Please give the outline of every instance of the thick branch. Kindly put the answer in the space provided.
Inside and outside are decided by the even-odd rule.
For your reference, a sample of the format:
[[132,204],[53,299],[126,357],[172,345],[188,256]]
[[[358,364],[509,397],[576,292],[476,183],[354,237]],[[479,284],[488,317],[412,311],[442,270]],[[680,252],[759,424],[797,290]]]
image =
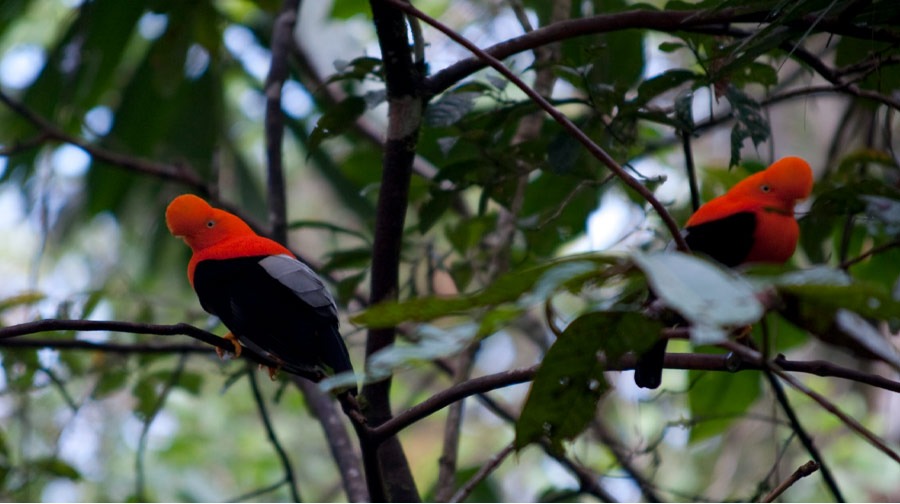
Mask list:
[[[424,62],[413,64],[407,32],[407,26],[403,14],[383,0],[369,0],[383,61],[389,111],[387,135],[382,163],[383,171],[376,210],[371,273],[371,303],[397,298],[399,287],[399,266],[410,181],[424,104],[420,96],[421,66]],[[399,440],[392,438],[378,446],[363,442],[364,459],[367,451],[377,450],[378,474],[367,473],[370,495],[373,501],[419,501],[419,496]],[[368,406],[364,412],[371,425],[379,425],[391,418],[390,396],[391,378],[364,386],[362,395]],[[366,357],[394,343],[396,334],[395,328],[369,330],[366,342]]]
[[[699,10],[685,11],[659,11],[635,10],[575,19],[553,24],[507,40],[485,49],[486,53],[499,60],[552,43],[587,35],[592,35],[630,29],[646,29],[669,33],[678,31],[695,32],[707,32],[709,28],[731,23],[746,22],[764,23],[771,20],[771,11],[766,10],[750,12],[733,9],[721,9],[713,12]],[[887,31],[844,25],[841,20],[817,19],[812,15],[787,24],[803,32],[811,25],[815,25],[822,31],[871,39],[897,41],[897,34]],[[464,78],[489,65],[483,58],[473,57],[458,62],[433,75],[425,81],[425,88],[429,95],[441,93]]]

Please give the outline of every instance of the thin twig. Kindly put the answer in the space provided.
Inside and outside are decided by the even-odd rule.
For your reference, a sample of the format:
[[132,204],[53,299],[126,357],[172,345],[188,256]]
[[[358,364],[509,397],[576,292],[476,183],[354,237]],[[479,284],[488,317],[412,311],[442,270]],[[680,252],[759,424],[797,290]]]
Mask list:
[[[234,350],[233,344],[229,341],[214,334],[186,323],[181,323],[169,325],[140,323],[121,321],[108,321],[57,319],[44,319],[0,328],[0,348],[4,345],[6,339],[32,334],[57,331],[106,331],[139,334],[148,334],[166,336],[184,335],[230,352]],[[280,365],[267,356],[262,355],[245,346],[241,356],[259,364],[276,368]],[[282,371],[316,381],[322,378],[317,374],[297,369],[288,369],[282,366]],[[79,345],[74,349],[87,349]],[[119,351],[116,347],[111,351]],[[93,349],[103,349],[99,346]]]
[[795,389],[811,398],[824,409],[840,419],[849,428],[876,448],[900,464],[900,455],[876,435],[856,420],[844,412],[825,397],[809,388],[789,373],[780,365],[781,361],[777,359],[773,361],[764,361],[759,353],[747,347],[729,342],[722,345],[746,361],[752,362],[756,365],[769,367],[776,375]]
[[108,343],[104,342],[100,343],[84,340],[64,339],[26,339],[8,339],[0,340],[0,348],[23,348],[34,349],[51,348],[57,350],[72,350],[95,351],[123,354],[170,354],[187,353],[214,354],[214,349],[207,345],[187,344],[165,344],[151,343],[141,344],[137,343],[131,344]]
[[162,409],[171,391],[178,382],[186,366],[188,354],[181,354],[176,366],[168,380],[165,384],[156,402],[146,418],[141,431],[136,452],[135,467],[136,474],[135,485],[135,495],[137,501],[148,501],[148,497],[145,493],[144,458],[150,428],[157,415]]
[[810,460],[801,466],[796,470],[786,479],[764,497],[760,502],[768,503],[772,502],[798,481],[803,478],[810,475],[819,469],[819,465],[814,461]]
[[0,90],[0,102],[35,126],[43,137],[79,147],[95,159],[123,168],[164,179],[177,181],[187,185],[204,194],[209,194],[209,189],[202,177],[186,165],[165,164],[129,156],[105,149],[80,138],[71,135]]
[[246,370],[247,375],[251,388],[252,394],[269,440],[276,452],[284,472],[284,480],[289,488],[292,502],[302,502],[299,490],[290,459],[278,438],[271,423],[265,402],[260,391],[257,378],[252,365],[248,363]]
[[872,248],[854,258],[847,260],[840,264],[839,268],[845,270],[873,256],[891,249],[894,248],[900,247],[900,239],[896,239]]
[[265,487],[250,491],[246,493],[225,501],[223,502],[242,502],[251,500],[274,491],[287,483],[286,481],[282,480]]
[[289,75],[288,58],[292,44],[293,30],[296,23],[299,0],[285,0],[273,26],[271,50],[272,54],[270,66],[264,86],[266,99],[265,120],[265,132],[267,163],[267,188],[269,211],[269,221],[273,238],[280,243],[287,243],[286,201],[282,147],[284,132],[284,120],[281,100],[282,88]]
[[77,413],[79,406],[66,388],[65,384],[52,370],[45,367],[41,367],[40,370],[48,376],[48,377],[57,389],[67,406],[71,409],[73,413]]
[[[830,469],[809,434],[801,423],[782,386],[769,367],[764,367],[763,371],[771,387],[776,399],[787,417],[792,429],[812,459],[821,469],[823,480],[837,502],[845,502],[842,492]],[[770,339],[767,320],[763,318],[760,323],[764,341],[767,346]]]
[[514,443],[510,443],[489,460],[467,481],[455,492],[449,500],[449,502],[456,503],[463,502],[470,495],[474,488],[492,473],[514,450]]

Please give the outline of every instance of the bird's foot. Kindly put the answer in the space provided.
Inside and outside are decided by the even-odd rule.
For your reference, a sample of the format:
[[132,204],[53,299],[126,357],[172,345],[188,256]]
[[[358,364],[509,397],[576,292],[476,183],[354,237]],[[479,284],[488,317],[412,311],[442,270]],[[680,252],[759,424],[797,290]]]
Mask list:
[[275,356],[270,354],[269,356],[276,364],[276,366],[266,366],[262,364],[259,365],[260,369],[266,368],[271,381],[275,381],[278,373],[282,367],[284,363],[282,360]]
[[[242,352],[242,347],[236,336],[235,337],[233,333],[229,331],[223,338],[231,342],[234,347],[234,353],[235,357],[239,357]],[[224,356],[226,351],[219,347],[216,347],[216,352],[220,359],[224,359]]]

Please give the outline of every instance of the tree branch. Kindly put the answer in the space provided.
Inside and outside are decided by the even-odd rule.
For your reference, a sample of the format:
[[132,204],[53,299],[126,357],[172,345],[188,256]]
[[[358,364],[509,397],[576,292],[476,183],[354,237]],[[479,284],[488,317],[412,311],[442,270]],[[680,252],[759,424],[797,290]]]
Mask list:
[[286,452],[278,438],[271,423],[265,402],[260,391],[257,379],[253,368],[248,364],[246,368],[247,377],[251,388],[252,394],[269,440],[276,452],[284,471],[284,480],[289,489],[292,502],[302,502],[291,462]]
[[[124,155],[95,145],[81,138],[71,135],[0,90],[0,101],[17,114],[29,122],[41,132],[37,138],[44,140],[54,140],[76,146],[88,153],[93,159],[102,161],[106,163],[140,173],[185,184],[205,195],[210,193],[209,187],[203,179],[193,170],[188,166],[180,164],[175,165],[156,162]],[[29,142],[30,145],[36,139]]]
[[[370,289],[371,304],[397,298],[399,287],[399,267],[411,175],[424,106],[420,91],[424,61],[413,64],[407,32],[407,26],[403,14],[384,0],[370,0],[370,6],[382,56],[388,104],[388,127],[382,163],[383,171],[376,209]],[[364,459],[377,460],[379,468],[374,474],[366,470],[370,496],[375,501],[387,500],[412,502],[420,500],[406,457],[398,440],[393,438],[379,444],[362,443]],[[379,382],[366,385],[361,394],[367,405],[363,412],[371,425],[379,425],[392,417],[390,402],[391,377]],[[392,344],[396,336],[396,328],[369,329],[366,342],[366,357]]]
[[[293,33],[301,0],[285,0],[274,25],[272,39],[272,54],[270,68],[265,84],[266,107],[265,128],[267,163],[267,187],[270,225],[273,238],[280,243],[287,244],[287,196],[285,187],[283,159],[284,118],[281,99],[283,86],[289,75],[288,59],[295,44]],[[368,501],[368,494],[360,488],[364,485],[360,462],[353,452],[349,432],[338,417],[333,398],[311,383],[300,379],[293,381],[306,400],[314,417],[318,420],[324,431],[326,440],[333,456],[349,501]],[[286,457],[282,457],[294,499],[299,500]]]
[[467,499],[476,486],[489,476],[514,450],[514,443],[510,443],[479,468],[479,470],[454,493],[448,502],[457,503],[462,502]]
[[811,460],[805,463],[791,474],[790,477],[786,479],[762,499],[761,502],[768,503],[773,502],[791,486],[798,481],[803,478],[810,475],[819,469],[819,465],[814,461]]
[[[713,11],[698,10],[680,11],[662,11],[634,10],[574,19],[546,26],[523,35],[506,40],[485,49],[486,53],[499,60],[552,43],[588,35],[593,35],[631,29],[644,29],[670,33],[679,31],[705,33],[711,28],[720,29],[722,25],[744,22],[765,23],[771,20],[771,10],[751,11],[732,9],[720,9]],[[455,63],[429,77],[424,83],[428,96],[439,94],[464,78],[488,66],[487,60],[479,57],[472,57]],[[812,25],[816,25],[820,30],[873,40],[898,41],[897,33],[840,24],[841,20],[818,19],[814,16],[806,16],[788,25],[804,32]]]

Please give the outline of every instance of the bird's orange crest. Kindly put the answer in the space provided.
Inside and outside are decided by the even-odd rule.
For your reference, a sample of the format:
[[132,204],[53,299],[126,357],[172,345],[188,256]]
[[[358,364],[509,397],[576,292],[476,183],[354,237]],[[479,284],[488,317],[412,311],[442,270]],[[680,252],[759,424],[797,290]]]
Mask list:
[[246,223],[236,216],[225,211],[212,207],[204,200],[194,195],[186,194],[177,197],[170,203],[166,211],[166,220],[168,228],[173,235],[183,238],[190,247],[196,252],[210,247],[227,239],[231,239],[240,236],[252,236],[256,235]]
[[769,211],[792,216],[794,207],[797,201],[805,199],[811,194],[813,183],[812,171],[808,163],[800,157],[788,156],[777,161],[764,170],[749,176],[739,182],[725,194],[712,200],[698,210],[687,222],[687,226],[699,224],[741,211]]

